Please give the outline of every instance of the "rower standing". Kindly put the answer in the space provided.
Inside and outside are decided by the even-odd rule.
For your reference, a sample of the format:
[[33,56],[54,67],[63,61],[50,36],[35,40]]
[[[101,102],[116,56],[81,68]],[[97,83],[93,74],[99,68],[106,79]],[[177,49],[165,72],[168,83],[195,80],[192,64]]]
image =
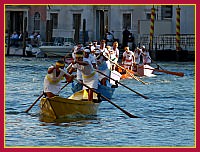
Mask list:
[[[95,54],[94,56],[94,51],[95,50],[91,51],[89,48],[85,48],[84,51],[84,58],[86,58],[90,60],[91,64],[92,64],[94,69],[96,69],[96,59]],[[93,52],[92,54],[91,52],[92,52]]]
[[142,50],[141,49],[137,47],[134,51],[133,54],[134,52],[134,57],[133,68],[134,66],[133,71],[137,71],[138,66],[140,63],[140,59]]
[[96,40],[94,40],[93,43],[93,45],[95,49],[99,49],[100,48],[100,44],[99,46]]
[[106,63],[109,68],[110,66],[110,61],[107,59],[106,58],[109,58],[110,58],[109,53],[106,47],[106,41],[105,40],[101,40],[100,45],[99,51],[100,50],[103,56],[104,55],[106,57],[104,60],[106,60]]
[[123,54],[122,63],[124,66],[124,68],[131,70],[132,70],[132,67],[134,59],[134,55],[132,51],[130,51],[128,46],[124,48],[125,52]]
[[[110,76],[110,72],[107,62],[106,64],[107,58],[103,55],[103,51],[102,53],[99,49],[96,49],[95,56],[96,54],[97,65],[97,69],[103,73],[108,76]],[[102,85],[107,86],[107,81],[108,81],[107,77],[101,74],[99,74],[99,80],[101,84]]]
[[[74,61],[72,61],[73,66],[72,67],[69,72],[70,73],[76,68],[80,70],[82,75],[83,81],[83,83],[89,87],[94,89],[98,89],[98,74],[95,72],[90,60],[87,58],[83,58],[83,52],[77,52],[75,56],[76,56],[76,60]],[[92,90],[87,88],[84,85],[83,90],[86,89],[88,92],[88,101],[92,101],[93,99],[93,92]]]
[[116,65],[118,61],[119,55],[118,42],[114,42],[113,45],[114,46],[110,49],[109,54],[110,52],[110,58],[114,63],[111,62],[110,65],[111,63],[110,70],[115,70],[116,69]]
[[145,64],[150,65],[151,63],[151,58],[149,52],[145,47],[144,44],[141,48],[142,50],[143,62],[144,66]]

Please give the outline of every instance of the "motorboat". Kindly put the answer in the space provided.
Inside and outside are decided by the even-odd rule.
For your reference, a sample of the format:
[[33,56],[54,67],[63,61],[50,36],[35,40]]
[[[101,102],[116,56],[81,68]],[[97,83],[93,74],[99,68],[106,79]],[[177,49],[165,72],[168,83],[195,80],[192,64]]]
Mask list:
[[42,42],[41,46],[39,47],[40,51],[46,55],[48,57],[52,56],[55,57],[71,57],[73,48],[74,48],[75,44],[75,43],[72,38],[56,37],[53,42]]

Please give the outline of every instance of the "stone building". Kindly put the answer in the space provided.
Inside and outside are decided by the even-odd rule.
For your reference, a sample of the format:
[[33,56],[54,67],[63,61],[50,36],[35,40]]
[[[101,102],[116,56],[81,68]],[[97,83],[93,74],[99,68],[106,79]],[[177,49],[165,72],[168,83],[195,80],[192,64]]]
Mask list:
[[[6,5],[5,10],[6,14],[5,17],[6,33],[9,29],[11,33],[16,30],[20,31],[24,31],[23,28],[27,23],[26,30],[30,33],[36,31],[40,32],[42,37],[43,41],[50,41],[54,37],[64,37],[73,38],[77,42],[90,41],[95,40],[99,41],[104,38],[106,33],[112,31],[115,38],[121,43],[123,38],[122,34],[123,30],[127,27],[134,37],[136,44],[142,43],[146,45],[148,44],[149,39],[151,12],[151,8],[154,7],[155,9],[154,36],[165,35],[163,34],[172,35],[176,35],[176,8],[181,7],[180,27],[180,33],[187,35],[195,35],[195,5],[134,5],[123,5],[30,5],[25,5],[21,6],[17,5]],[[24,19],[27,18],[27,21]]]

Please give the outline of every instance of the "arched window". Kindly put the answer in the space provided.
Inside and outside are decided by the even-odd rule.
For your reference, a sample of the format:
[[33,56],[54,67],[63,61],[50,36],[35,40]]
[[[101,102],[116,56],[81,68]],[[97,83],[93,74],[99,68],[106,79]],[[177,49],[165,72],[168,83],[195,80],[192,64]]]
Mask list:
[[39,32],[40,30],[40,13],[38,12],[37,11],[34,15],[34,31],[35,31]]

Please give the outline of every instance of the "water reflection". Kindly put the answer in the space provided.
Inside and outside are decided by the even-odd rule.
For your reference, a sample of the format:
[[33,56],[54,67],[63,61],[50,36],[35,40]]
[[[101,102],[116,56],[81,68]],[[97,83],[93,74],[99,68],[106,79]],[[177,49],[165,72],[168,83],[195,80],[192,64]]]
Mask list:
[[53,125],[69,127],[72,126],[85,126],[94,122],[94,120],[96,121],[100,119],[96,117],[98,116],[96,115],[73,115],[67,116],[60,118],[54,119],[43,114],[41,114],[39,115],[39,119],[41,122],[45,122],[41,125],[46,125],[53,124]]

